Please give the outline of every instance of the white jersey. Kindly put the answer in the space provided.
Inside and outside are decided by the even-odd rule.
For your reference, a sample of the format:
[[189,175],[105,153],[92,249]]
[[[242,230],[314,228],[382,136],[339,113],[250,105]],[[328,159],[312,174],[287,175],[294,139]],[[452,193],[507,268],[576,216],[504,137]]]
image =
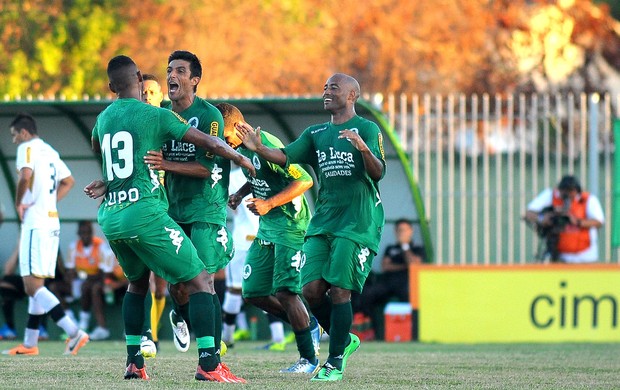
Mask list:
[[57,210],[57,190],[58,184],[61,180],[71,176],[71,172],[55,150],[41,139],[37,137],[19,145],[17,149],[16,167],[18,172],[23,168],[30,168],[33,172],[32,180],[22,200],[22,204],[30,205],[25,212],[22,224],[23,229],[41,228],[46,229],[59,229],[60,225]]
[[[254,214],[246,207],[245,200],[251,196],[249,195],[243,199],[241,203],[234,212],[233,220],[234,224],[233,231],[233,241],[235,246],[235,250],[247,251],[249,248],[257,233],[259,226],[259,217]],[[229,193],[233,194],[247,182],[247,179],[240,168],[235,168],[230,172],[229,189]]]

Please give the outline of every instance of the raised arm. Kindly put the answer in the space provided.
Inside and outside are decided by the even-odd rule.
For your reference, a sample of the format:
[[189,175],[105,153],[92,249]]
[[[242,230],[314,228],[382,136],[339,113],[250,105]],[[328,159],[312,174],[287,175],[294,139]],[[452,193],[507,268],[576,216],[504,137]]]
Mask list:
[[248,124],[244,122],[235,123],[235,126],[239,133],[239,135],[243,142],[246,148],[258,154],[263,158],[271,162],[284,167],[286,164],[287,159],[285,154],[280,149],[267,147],[263,145],[260,135],[260,126],[254,129]]
[[148,151],[146,156],[144,156],[144,161],[151,169],[164,171],[191,177],[202,178],[206,178],[210,176],[211,172],[198,161],[178,162],[171,161],[164,159],[161,151]]
[[339,138],[344,138],[349,140],[357,150],[361,153],[366,171],[371,178],[376,181],[380,181],[384,167],[380,159],[373,154],[359,134],[350,130],[342,130],[340,133]]
[[211,152],[217,155],[233,161],[238,165],[249,170],[251,175],[255,176],[255,169],[252,163],[248,158],[237,152],[227,144],[220,138],[208,135],[193,127],[191,127],[186,133],[182,139],[183,141],[192,143],[207,151]]

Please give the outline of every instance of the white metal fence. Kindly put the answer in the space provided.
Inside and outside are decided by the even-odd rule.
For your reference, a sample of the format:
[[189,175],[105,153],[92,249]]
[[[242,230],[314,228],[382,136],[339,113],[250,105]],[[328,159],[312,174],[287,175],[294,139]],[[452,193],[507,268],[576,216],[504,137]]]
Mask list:
[[400,137],[403,147],[409,155],[412,170],[422,192],[432,234],[436,264],[520,264],[534,262],[539,240],[533,231],[522,222],[527,203],[544,188],[555,186],[563,174],[574,174],[579,178],[584,189],[598,195],[604,208],[607,224],[598,232],[601,262],[618,262],[611,246],[612,161],[614,148],[612,126],[613,119],[620,116],[620,97],[594,94],[569,95],[459,96],[402,95],[389,95],[386,101],[389,122]]

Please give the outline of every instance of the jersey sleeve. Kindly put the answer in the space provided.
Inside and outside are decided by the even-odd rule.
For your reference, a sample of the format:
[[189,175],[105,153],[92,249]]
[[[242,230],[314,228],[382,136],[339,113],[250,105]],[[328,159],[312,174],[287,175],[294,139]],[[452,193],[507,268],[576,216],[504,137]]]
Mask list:
[[31,146],[29,146],[29,143],[23,143],[18,146],[17,150],[16,163],[16,167],[18,172],[24,168],[28,168],[33,169],[34,166],[33,151]]
[[383,166],[381,177],[382,179],[386,172],[386,165],[384,148],[383,141],[383,136],[378,126],[373,122],[369,122],[368,129],[363,139],[369,148],[371,152],[380,160]]
[[[211,105],[204,105],[204,110],[200,122],[206,124],[200,126],[200,130],[207,134],[224,140],[224,121],[222,115],[218,109]],[[211,152],[204,152],[196,155],[196,160],[207,169],[212,170],[215,163],[215,156]]]
[[168,139],[170,138],[180,140],[187,132],[191,126],[181,117],[176,113],[174,111],[158,108],[160,119],[161,126],[164,131],[165,138]]
[[309,127],[302,132],[302,133],[297,139],[285,147],[280,149],[285,153],[287,157],[287,167],[291,164],[296,163],[307,164],[312,165],[312,159],[315,155],[315,151],[311,149],[313,144],[310,136]]
[[[281,174],[288,178],[295,180],[308,181],[312,181],[312,178],[309,173],[305,170],[298,164],[287,164],[285,168],[283,168],[277,164],[268,162],[269,167],[273,171]],[[283,148],[284,146],[282,142],[277,137],[265,132],[261,132],[262,140],[264,145],[272,148]]]

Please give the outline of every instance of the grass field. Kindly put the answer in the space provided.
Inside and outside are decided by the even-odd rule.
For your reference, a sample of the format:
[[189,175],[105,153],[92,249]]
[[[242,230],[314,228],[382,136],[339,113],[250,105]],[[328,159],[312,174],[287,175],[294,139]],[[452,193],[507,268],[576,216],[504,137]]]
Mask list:
[[[147,369],[153,380],[148,381],[122,380],[124,369],[124,345],[121,341],[91,342],[81,350],[78,356],[63,356],[64,342],[41,342],[39,356],[0,356],[0,389],[161,389],[191,389],[218,386],[241,386],[248,389],[336,389],[341,390],[386,389],[620,389],[620,344],[512,344],[450,345],[438,344],[363,342],[360,349],[350,358],[343,382],[323,384],[309,381],[309,376],[280,374],[278,370],[292,363],[297,357],[296,348],[290,344],[285,352],[273,352],[255,349],[262,344],[255,342],[239,342],[223,359],[234,373],[248,380],[248,385],[197,382],[193,378],[197,360],[194,344],[186,354],[176,352],[171,341],[163,341],[157,358],[147,361]],[[0,343],[0,350],[8,349],[17,343],[5,341]],[[328,344],[324,341],[320,358],[327,357]]]

